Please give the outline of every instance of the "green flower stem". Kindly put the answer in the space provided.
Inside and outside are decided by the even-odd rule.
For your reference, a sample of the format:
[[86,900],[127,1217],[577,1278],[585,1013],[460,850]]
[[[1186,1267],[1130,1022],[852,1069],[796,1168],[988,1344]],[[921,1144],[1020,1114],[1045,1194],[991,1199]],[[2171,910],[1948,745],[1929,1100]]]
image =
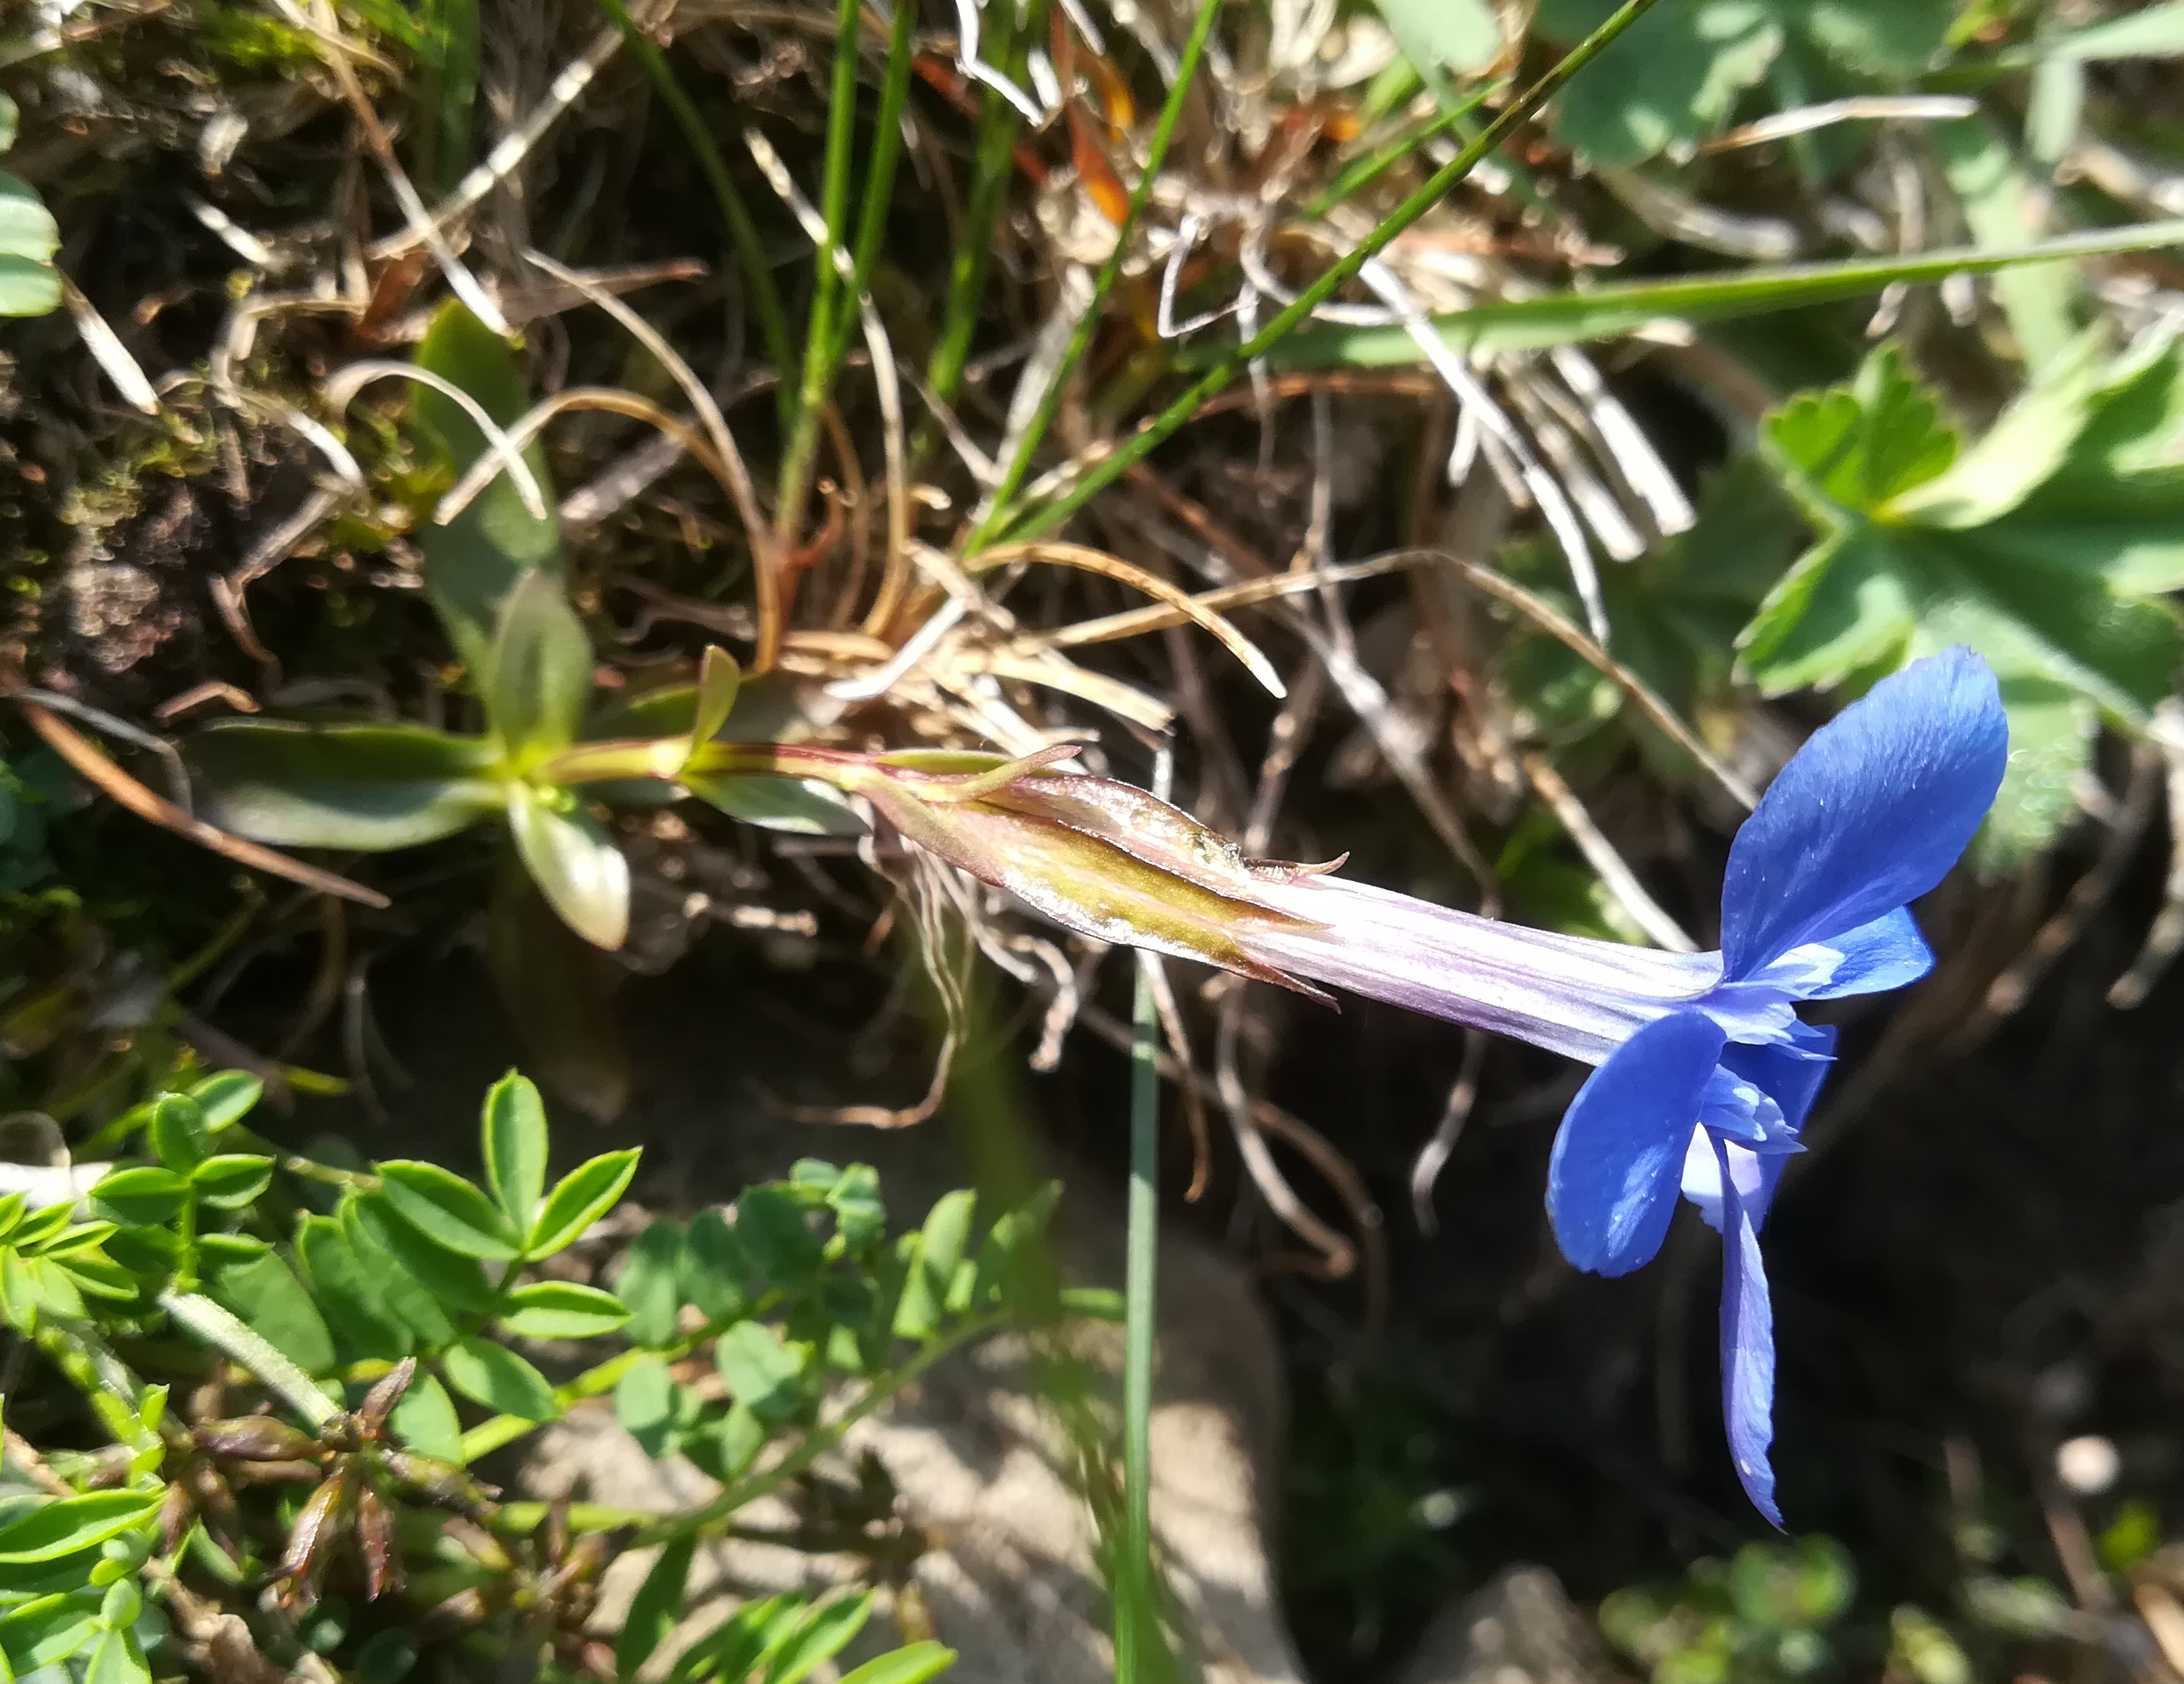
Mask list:
[[222,1351],[281,1398],[316,1431],[341,1414],[340,1407],[325,1395],[308,1374],[250,1327],[214,1301],[200,1294],[169,1291],[160,1293],[158,1302],[177,1323]]
[[1014,499],[1066,395],[1071,377],[1086,353],[1101,319],[1102,306],[1116,284],[1131,250],[1133,236],[1153,186],[1160,177],[1184,105],[1191,90],[1222,0],[1201,0],[1175,75],[1151,137],[1147,158],[1129,200],[1112,252],[1095,277],[1091,297],[1075,325],[1061,358],[1050,375],[1039,404],[1027,426],[983,517],[963,548],[966,559],[989,547],[1010,503]]
[[1026,541],[1045,535],[1063,524],[1094,497],[1120,478],[1192,418],[1205,402],[1226,388],[1238,375],[1350,281],[1363,266],[1432,208],[1480,162],[1551,99],[1575,75],[1653,6],[1658,0],[1627,0],[1601,26],[1554,66],[1377,226],[1363,242],[1325,271],[1249,341],[1240,346],[1053,502],[1014,519],[1004,533],[1010,541]]

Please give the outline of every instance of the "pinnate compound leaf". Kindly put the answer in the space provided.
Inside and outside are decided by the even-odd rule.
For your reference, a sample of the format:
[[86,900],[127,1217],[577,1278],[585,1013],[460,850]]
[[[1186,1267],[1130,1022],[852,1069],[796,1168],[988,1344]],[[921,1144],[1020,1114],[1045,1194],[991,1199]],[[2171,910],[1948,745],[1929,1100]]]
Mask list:
[[488,1091],[482,1109],[482,1136],[488,1182],[497,1203],[515,1232],[528,1232],[544,1190],[549,1142],[543,1104],[536,1086],[512,1070]]
[[520,1250],[515,1231],[487,1196],[473,1185],[437,1164],[415,1160],[393,1160],[376,1165],[382,1178],[381,1197],[397,1215],[438,1245],[470,1259],[506,1261],[518,1257]]
[[501,1413],[535,1422],[555,1420],[560,1412],[549,1384],[533,1365],[515,1352],[488,1338],[475,1336],[460,1342],[443,1354],[443,1366],[448,1385],[460,1394]]
[[276,720],[236,720],[206,726],[187,742],[184,751],[203,793],[204,817],[235,832],[276,847],[340,848],[373,852],[413,847],[459,832],[501,811],[504,786],[492,775],[499,754],[489,740],[435,731],[420,725],[353,723],[315,725]]
[[599,948],[618,950],[627,936],[631,878],[627,862],[604,825],[568,793],[518,784],[510,786],[507,814],[519,857],[544,898],[571,930]]
[[2157,345],[2105,364],[2079,343],[2054,356],[2040,380],[1981,441],[1962,451],[1936,401],[1892,347],[1875,353],[1850,386],[1800,396],[1767,420],[1762,445],[1819,536],[1769,593],[1740,638],[1743,667],[1767,693],[1867,682],[1919,656],[1958,642],[1975,647],[1996,670],[2011,718],[2013,755],[1979,857],[2003,865],[2043,846],[2070,814],[2069,782],[2087,764],[2098,717],[2141,728],[2184,662],[2184,622],[2159,593],[2184,582],[2184,451],[2172,425],[2184,411],[2184,366],[2174,345]]
[[632,1148],[600,1154],[579,1165],[557,1183],[547,1198],[531,1233],[526,1253],[534,1259],[549,1256],[571,1245],[611,1209],[627,1189],[636,1170],[640,1153]]

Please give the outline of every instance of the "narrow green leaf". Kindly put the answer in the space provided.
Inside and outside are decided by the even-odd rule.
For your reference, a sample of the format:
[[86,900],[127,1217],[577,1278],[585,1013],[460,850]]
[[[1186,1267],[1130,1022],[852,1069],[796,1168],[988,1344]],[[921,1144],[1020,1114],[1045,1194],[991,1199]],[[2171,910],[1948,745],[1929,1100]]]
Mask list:
[[906,1646],[862,1665],[843,1676],[840,1684],[924,1684],[946,1672],[957,1658],[957,1653],[935,1642],[923,1641]]
[[612,1295],[597,1288],[570,1282],[544,1281],[517,1287],[506,1296],[509,1308],[501,1319],[505,1330],[514,1336],[528,1338],[592,1338],[615,1332],[630,1320],[630,1312]]
[[2114,18],[2065,32],[2038,44],[2036,50],[2042,56],[2080,60],[2184,57],[2184,0],[2165,0]]
[[207,1157],[191,1172],[190,1181],[204,1203],[217,1209],[241,1209],[254,1203],[265,1193],[270,1183],[275,1162],[270,1157],[255,1153],[225,1153]]
[[922,1342],[936,1333],[957,1267],[963,1260],[975,1208],[975,1194],[966,1190],[947,1193],[934,1204],[923,1228],[916,1234],[906,1279],[894,1313],[894,1331],[898,1337]]
[[[2035,189],[2002,133],[1989,118],[1978,117],[1932,125],[1930,133],[1951,187],[1959,197],[1973,236],[1981,247],[2020,247],[2040,230],[2034,219]],[[2064,352],[2075,336],[2076,275],[2068,269],[2044,266],[2005,270],[1997,274],[1992,286],[2027,365],[2036,370]]]
[[0,1525],[0,1565],[19,1566],[56,1559],[94,1548],[153,1520],[161,1499],[159,1492],[104,1491],[44,1503]]
[[340,1217],[358,1256],[369,1261],[384,1258],[387,1267],[378,1275],[388,1306],[426,1345],[440,1346],[453,1341],[456,1331],[443,1305],[465,1315],[489,1312],[497,1295],[476,1260],[445,1249],[396,1215],[381,1195],[351,1195],[343,1204]]
[[471,1259],[512,1261],[521,1250],[506,1219],[477,1187],[437,1164],[413,1160],[393,1160],[375,1165],[382,1180],[382,1198],[398,1216],[439,1245]]
[[873,1602],[870,1592],[828,1602],[812,1612],[775,1653],[766,1674],[766,1684],[799,1684],[809,1673],[836,1654],[851,1641],[868,1620]]
[[390,1426],[399,1438],[417,1453],[459,1465],[463,1462],[461,1427],[454,1405],[437,1376],[427,1372],[418,1374],[390,1415]]
[[717,646],[709,645],[702,656],[689,739],[690,751],[694,753],[698,748],[712,740],[722,730],[733,709],[741,681],[740,670],[732,655]]
[[221,722],[202,729],[187,741],[184,752],[203,791],[205,816],[226,828],[273,846],[382,851],[417,846],[460,831],[501,812],[504,785],[493,775],[499,754],[487,738],[454,736],[411,725],[357,724],[316,725],[256,720]]
[[255,1107],[263,1097],[264,1085],[261,1079],[242,1070],[217,1071],[192,1086],[187,1094],[199,1107],[209,1131],[216,1134],[238,1122]]
[[448,1382],[460,1394],[499,1412],[527,1420],[549,1422],[560,1414],[549,1384],[534,1366],[515,1353],[483,1337],[464,1338],[443,1354],[441,1363]]
[[[560,578],[562,570],[559,527],[543,452],[534,443],[522,455],[547,497],[544,518],[532,514],[505,470],[447,525],[426,525],[421,537],[427,590],[459,653],[476,674],[489,672],[492,641],[503,600],[526,574],[536,570]],[[523,374],[507,343],[476,320],[458,301],[451,300],[437,312],[416,353],[416,363],[468,393],[494,421],[505,427],[530,406]],[[439,392],[421,389],[415,396],[412,414],[425,443],[457,475],[486,452],[486,437],[460,406]]]
[[677,1660],[666,1684],[695,1684],[695,1681],[717,1678],[723,1684],[740,1684],[794,1633],[809,1603],[801,1594],[788,1593],[744,1606],[717,1630],[701,1639]]
[[579,1165],[553,1187],[532,1228],[526,1253],[534,1259],[553,1255],[575,1242],[619,1201],[635,1173],[640,1153],[633,1148],[603,1153]]
[[665,1544],[631,1602],[614,1649],[616,1681],[627,1684],[676,1625],[681,1615],[689,1574],[699,1540],[689,1535]]
[[173,1171],[153,1165],[140,1165],[109,1174],[92,1190],[94,1206],[126,1224],[152,1226],[164,1225],[175,1215],[187,1196],[189,1182]]
[[304,1217],[298,1225],[295,1242],[297,1257],[317,1302],[336,1333],[360,1357],[395,1361],[410,1353],[415,1342],[410,1330],[387,1311],[375,1280],[353,1248],[341,1224],[332,1218],[313,1214]]
[[162,1095],[153,1104],[148,1131],[151,1149],[168,1169],[186,1175],[210,1153],[209,1133],[202,1113],[193,1101],[180,1094]]
[[549,1154],[549,1132],[543,1102],[534,1084],[512,1070],[489,1090],[482,1109],[482,1135],[488,1181],[495,1199],[514,1232],[528,1232],[544,1190]]
[[33,188],[14,175],[0,172],[0,317],[29,317],[46,314],[59,306],[63,295],[60,277],[52,261],[59,248],[58,227]]
[[593,945],[610,951],[620,948],[627,935],[630,886],[628,864],[604,825],[567,792],[546,792],[526,784],[510,785],[507,814],[518,855],[542,894],[568,926]]
[[212,1297],[309,1375],[321,1376],[336,1366],[336,1351],[324,1319],[300,1281],[280,1256],[270,1252],[254,1259],[222,1269],[213,1283]]
[[575,740],[591,694],[593,663],[589,642],[556,576],[536,570],[525,575],[508,594],[502,606],[487,676],[488,716],[510,764],[519,770],[529,769]]

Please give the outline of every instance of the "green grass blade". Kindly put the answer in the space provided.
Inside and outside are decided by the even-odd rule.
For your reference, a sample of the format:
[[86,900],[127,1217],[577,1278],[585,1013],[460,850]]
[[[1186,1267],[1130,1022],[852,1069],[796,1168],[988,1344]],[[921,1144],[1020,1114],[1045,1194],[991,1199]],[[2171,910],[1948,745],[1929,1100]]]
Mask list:
[[1128,201],[1113,249],[1095,278],[1090,300],[1078,319],[1064,352],[989,503],[987,514],[966,546],[966,555],[974,555],[989,542],[1006,507],[1020,490],[1034,456],[1065,397],[1070,378],[1089,349],[1106,298],[1119,278],[1130,249],[1131,239],[1154,186],[1160,175],[1184,104],[1194,82],[1222,0],[1201,0],[1169,92],[1156,125],[1145,167]]
[[1656,0],[1628,0],[1388,216],[1348,255],[1332,265],[1249,341],[1239,347],[1056,499],[1041,509],[1027,512],[1008,533],[1014,539],[1029,539],[1052,531],[1145,458],[1191,418],[1205,401],[1223,390],[1254,360],[1278,344],[1398,236],[1433,208],[1483,159],[1552,97],[1565,84],[1656,3]]
[[755,224],[728,172],[723,155],[659,47],[637,25],[621,0],[596,0],[616,26],[690,145],[727,224],[769,358],[781,375],[784,408],[793,402],[795,365],[785,314]]
[[[851,302],[866,293],[883,242],[901,142],[903,118],[912,69],[913,34],[917,11],[916,0],[894,0],[888,57],[853,255],[854,290]],[[831,354],[833,367],[838,370],[848,347],[856,320],[854,308],[844,308],[836,318]]]
[[[2184,220],[2104,230],[2013,248],[1950,247],[1906,257],[1756,267],[1727,274],[1626,283],[1485,304],[1433,319],[1444,340],[1458,351],[1517,352],[1621,336],[1663,320],[1696,325],[1869,296],[1894,283],[1931,283],[1952,275],[1993,273],[2031,264],[2064,262],[2184,245]],[[1402,366],[1424,360],[1416,343],[1402,328],[1313,327],[1296,332],[1268,353],[1268,365],[1279,370]]]

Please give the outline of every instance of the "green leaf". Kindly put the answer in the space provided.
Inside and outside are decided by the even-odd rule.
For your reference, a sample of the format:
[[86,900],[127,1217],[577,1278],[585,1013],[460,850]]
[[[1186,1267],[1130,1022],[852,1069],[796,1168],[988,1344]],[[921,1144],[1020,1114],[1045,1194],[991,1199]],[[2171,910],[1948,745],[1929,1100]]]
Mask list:
[[159,1492],[104,1491],[44,1503],[0,1525],[0,1565],[18,1566],[53,1560],[92,1548],[151,1520],[161,1501]]
[[[1487,303],[1432,318],[1442,339],[1458,353],[1523,351],[1623,336],[1662,322],[1716,323],[1873,295],[1891,285],[1934,282],[1953,274],[1991,275],[2129,251],[2159,250],[2184,242],[2184,220],[2129,225],[2007,247],[1947,247],[1906,257],[1755,267],[1719,274],[1621,282]],[[1424,361],[1417,342],[1406,329],[1321,326],[1295,331],[1268,351],[1268,362],[1275,369],[1409,367]],[[1178,359],[1185,368],[1200,366],[1187,347]]]
[[137,1684],[137,1681],[148,1681],[151,1674],[132,1632],[125,1629],[107,1629],[97,1639],[84,1672],[84,1684]]
[[0,1618],[0,1656],[17,1669],[16,1676],[53,1667],[78,1653],[101,1630],[94,1612],[79,1598],[57,1594],[40,1598]]
[[158,1166],[141,1165],[113,1172],[96,1185],[91,1194],[96,1206],[125,1224],[158,1227],[173,1219],[188,1193],[189,1182],[172,1171]]
[[168,1169],[186,1175],[210,1153],[209,1134],[202,1113],[193,1102],[182,1095],[163,1095],[153,1103],[148,1133],[152,1151]]
[[[2008,141],[1992,119],[1981,116],[1932,125],[1930,132],[1949,184],[1963,204],[1966,221],[1977,244],[1990,247],[2020,246],[2039,231],[2036,195],[2041,192],[2019,164]],[[1998,274],[1992,284],[2026,364],[2036,370],[2062,353],[2075,336],[2076,275],[2069,268],[2015,268]]]
[[528,1232],[544,1190],[549,1153],[549,1134],[543,1102],[534,1084],[512,1070],[489,1090],[483,1106],[482,1130],[488,1184],[513,1231]]
[[736,1232],[716,1209],[701,1210],[689,1223],[682,1245],[680,1275],[682,1298],[698,1309],[709,1322],[721,1322],[743,1314],[749,1304],[744,1286],[747,1266]]
[[569,1282],[545,1281],[518,1287],[507,1295],[508,1309],[500,1319],[508,1333],[526,1338],[591,1338],[616,1331],[630,1320],[630,1313],[616,1297],[598,1288]]
[[184,751],[203,794],[203,816],[229,830],[274,846],[381,851],[417,846],[460,831],[502,811],[504,786],[493,775],[499,757],[495,745],[487,738],[455,736],[412,725],[354,724],[314,725],[275,720],[234,720],[206,726],[187,740]]
[[216,1071],[190,1087],[188,1095],[199,1107],[209,1130],[214,1135],[238,1122],[254,1109],[263,1097],[264,1085],[261,1079],[242,1070]]
[[2166,0],[2138,10],[2060,34],[2037,44],[2041,56],[2081,60],[2184,57],[2184,0]]
[[390,1426],[399,1438],[417,1453],[459,1465],[464,1461],[460,1422],[452,1401],[438,1377],[428,1372],[418,1374],[390,1415]]
[[60,244],[58,226],[33,188],[12,175],[0,173],[0,316],[25,317],[46,314],[61,304],[63,294],[59,275],[52,263]]
[[[535,443],[522,456],[547,497],[544,518],[533,515],[504,470],[465,509],[445,526],[427,525],[421,536],[426,589],[459,653],[476,673],[489,672],[492,640],[503,601],[524,575],[535,569],[559,579],[562,571],[559,526],[543,453]],[[530,405],[524,377],[508,345],[452,299],[436,315],[416,354],[416,363],[465,392],[498,423],[504,426],[518,419]],[[466,470],[486,450],[485,436],[461,407],[440,393],[421,388],[414,400],[413,416],[426,445],[454,475]]]
[[570,792],[516,784],[509,786],[508,819],[519,857],[540,892],[569,927],[593,945],[610,951],[620,948],[627,935],[630,886],[628,864],[604,825]]
[[628,1312],[627,1335],[633,1344],[654,1348],[675,1342],[682,1298],[680,1278],[682,1262],[683,1231],[680,1225],[663,1218],[651,1223],[632,1241],[616,1286],[616,1295]]
[[1806,686],[1860,686],[1919,655],[1960,642],[1979,651],[1996,670],[2011,718],[2013,753],[2003,794],[1979,848],[1983,861],[2006,864],[2045,844],[2070,811],[2068,781],[2086,759],[2098,714],[2142,727],[2184,660],[2184,621],[2155,594],[2183,562],[2184,482],[2149,444],[2184,408],[2184,385],[2172,347],[2103,367],[2075,345],[2053,357],[2041,379],[1977,445],[1960,453],[1936,402],[1892,348],[1875,353],[1851,386],[1801,396],[1769,418],[1761,435],[1767,453],[1821,536],[1763,602],[1740,639],[1745,668],[1770,695]]
[[871,1592],[835,1599],[814,1610],[775,1653],[766,1674],[766,1684],[799,1684],[809,1673],[838,1653],[866,1624],[872,1606]]
[[[1759,81],[1783,44],[1783,25],[1766,0],[1663,0],[1591,62],[1571,92],[1552,108],[1556,137],[1602,167],[1628,166],[1674,146],[1694,144],[1722,127],[1738,94]],[[1543,0],[1534,18],[1536,30],[1558,42],[1573,45],[1598,28],[1616,8],[1617,0]],[[1886,0],[1886,3],[1913,5],[1923,0]]]
[[713,1632],[702,1638],[676,1661],[666,1684],[697,1684],[697,1681],[717,1678],[724,1684],[740,1684],[796,1630],[808,1605],[806,1598],[794,1592],[744,1605]]
[[722,775],[685,773],[681,781],[691,794],[731,817],[764,828],[788,834],[842,836],[861,835],[865,826],[855,810],[837,792],[814,782],[763,775]]
[[270,1252],[253,1259],[221,1269],[213,1284],[213,1297],[306,1372],[315,1376],[331,1372],[337,1362],[331,1333],[310,1296],[285,1261]]
[[321,1309],[343,1342],[359,1356],[394,1361],[410,1353],[415,1342],[410,1329],[387,1309],[374,1277],[353,1248],[342,1225],[332,1217],[306,1214],[298,1224],[296,1239],[297,1259]]
[[616,1417],[649,1456],[660,1459],[670,1453],[676,1418],[676,1386],[667,1364],[655,1357],[641,1357],[618,1379],[614,1395]]
[[769,1327],[760,1322],[740,1321],[727,1328],[716,1344],[716,1365],[736,1400],[747,1407],[763,1421],[780,1421],[794,1414],[804,1399],[804,1363]]
[[853,1253],[863,1253],[883,1237],[886,1219],[878,1174],[869,1165],[854,1164],[844,1170],[827,1195],[827,1206],[834,1212],[838,1228],[845,1246]]
[[556,576],[534,570],[524,575],[503,602],[487,675],[488,714],[509,762],[519,770],[529,769],[575,741],[592,691],[593,662],[588,640]]
[[1492,64],[1503,48],[1500,23],[1493,6],[1485,0],[1373,0],[1402,54],[1439,100],[1447,101],[1453,95],[1446,79],[1450,72],[1461,76],[1485,69]]
[[689,734],[689,747],[692,753],[719,734],[733,713],[741,681],[740,670],[731,654],[717,646],[709,645],[702,655]]
[[455,1336],[441,1305],[466,1315],[490,1312],[498,1296],[475,1259],[448,1250],[398,1216],[382,1194],[352,1195],[341,1209],[344,1228],[360,1258],[382,1253],[394,1266],[382,1280],[389,1303],[427,1344],[445,1344]]
[[930,1338],[938,1329],[957,1266],[963,1261],[975,1209],[975,1194],[966,1190],[948,1193],[936,1203],[916,1239],[902,1292],[896,1306],[893,1331],[898,1337],[919,1341]]
[[665,1544],[632,1600],[615,1647],[615,1677],[627,1684],[673,1628],[680,1616],[698,1540],[688,1535]]
[[746,1190],[736,1202],[734,1234],[738,1248],[751,1270],[766,1286],[794,1291],[806,1287],[816,1275],[823,1257],[824,1240],[814,1231],[802,1204],[777,1187],[763,1186]]
[[480,1336],[462,1340],[443,1354],[442,1364],[448,1383],[459,1393],[500,1413],[533,1421],[556,1420],[560,1412],[549,1382],[529,1362],[505,1347]]
[[957,1653],[935,1642],[922,1640],[864,1664],[842,1677],[839,1684],[925,1684],[945,1672],[957,1659]]
[[437,1164],[413,1160],[393,1160],[375,1165],[382,1181],[381,1197],[396,1214],[438,1245],[471,1259],[510,1261],[521,1253],[515,1231],[481,1190]]
[[582,1164],[558,1182],[549,1195],[531,1233],[526,1253],[534,1259],[555,1254],[578,1239],[620,1199],[635,1173],[640,1153],[632,1148],[601,1154]]
[[190,1181],[204,1203],[218,1209],[241,1209],[254,1203],[270,1187],[274,1164],[271,1157],[254,1153],[215,1154],[203,1160],[191,1173]]

